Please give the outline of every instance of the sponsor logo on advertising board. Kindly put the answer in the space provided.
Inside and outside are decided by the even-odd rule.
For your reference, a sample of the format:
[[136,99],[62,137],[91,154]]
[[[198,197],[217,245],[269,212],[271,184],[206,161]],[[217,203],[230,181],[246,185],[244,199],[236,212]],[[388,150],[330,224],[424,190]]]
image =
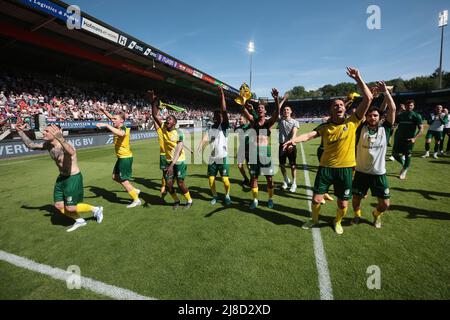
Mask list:
[[96,23],[88,19],[83,17],[82,22],[82,29],[88,31],[113,42],[117,43],[119,39],[119,35],[115,32]]

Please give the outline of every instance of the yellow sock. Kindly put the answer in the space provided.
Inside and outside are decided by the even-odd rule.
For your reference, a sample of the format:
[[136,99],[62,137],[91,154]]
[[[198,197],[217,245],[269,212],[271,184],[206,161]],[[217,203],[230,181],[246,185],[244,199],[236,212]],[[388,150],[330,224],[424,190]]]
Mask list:
[[270,199],[272,198],[274,193],[274,189],[272,187],[268,186],[267,188],[269,199]]
[[229,195],[231,187],[230,180],[229,182],[229,177],[223,177],[222,179],[224,184],[225,192],[226,195]]
[[213,197],[214,196],[217,196],[215,180],[215,177],[213,176],[209,176],[209,185],[212,192]]
[[252,188],[252,191],[253,199],[257,199],[258,197],[258,192],[259,190],[257,186],[256,188]]
[[186,200],[188,203],[192,202],[192,199],[190,195],[190,194],[189,190],[185,195],[184,193],[184,196]]
[[136,191],[136,189],[132,188],[134,189],[130,191],[127,193],[131,196],[133,200],[137,200],[138,199],[138,195]]
[[342,220],[345,215],[346,215],[348,208],[340,209],[339,207],[336,212],[336,221],[337,223],[341,223]]
[[180,201],[175,191],[173,194],[170,194],[172,198],[175,202],[179,202]]
[[83,203],[79,203],[78,205],[77,203],[77,212],[91,212],[93,211],[95,207],[91,205]]
[[314,203],[313,201],[312,206],[312,220],[316,223],[318,222],[319,218],[320,209],[321,205],[320,203]]
[[384,212],[381,212],[376,209],[375,209],[372,214],[373,214],[374,217],[378,217],[383,215]]
[[355,217],[359,217],[359,219],[362,215],[362,212],[360,208],[359,210],[358,210],[354,212]]

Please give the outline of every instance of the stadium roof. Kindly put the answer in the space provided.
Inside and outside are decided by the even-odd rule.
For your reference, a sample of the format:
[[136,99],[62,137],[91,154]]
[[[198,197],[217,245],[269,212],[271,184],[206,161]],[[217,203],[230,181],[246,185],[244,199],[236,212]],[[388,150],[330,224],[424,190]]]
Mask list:
[[[0,36],[10,39],[5,47],[19,40],[75,57],[80,58],[142,76],[158,81],[163,81],[178,86],[203,92],[209,94],[216,94],[216,85],[221,85],[228,95],[235,96],[239,91],[215,78],[169,55],[164,52],[125,33],[81,11],[80,18],[67,11],[68,4],[58,0],[0,0]],[[73,26],[73,29],[69,29],[68,25]]]

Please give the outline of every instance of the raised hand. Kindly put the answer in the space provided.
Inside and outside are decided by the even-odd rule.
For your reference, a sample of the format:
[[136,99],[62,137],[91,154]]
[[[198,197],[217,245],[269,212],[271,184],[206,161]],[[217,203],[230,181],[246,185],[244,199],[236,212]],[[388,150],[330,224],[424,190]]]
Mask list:
[[47,128],[47,130],[54,138],[58,140],[62,140],[63,138],[63,136],[62,129],[53,124]]
[[274,99],[278,99],[279,97],[279,93],[277,89],[275,88],[273,88],[271,92],[272,96]]
[[347,75],[357,81],[361,79],[360,74],[358,69],[350,67],[347,67]]
[[289,94],[290,93],[286,92],[283,97],[283,100],[287,100],[289,98]]
[[384,93],[388,92],[388,89],[386,83],[384,81],[380,81],[376,84],[378,85],[377,87],[379,91]]
[[17,123],[15,127],[17,132],[23,131],[27,126],[25,123]]

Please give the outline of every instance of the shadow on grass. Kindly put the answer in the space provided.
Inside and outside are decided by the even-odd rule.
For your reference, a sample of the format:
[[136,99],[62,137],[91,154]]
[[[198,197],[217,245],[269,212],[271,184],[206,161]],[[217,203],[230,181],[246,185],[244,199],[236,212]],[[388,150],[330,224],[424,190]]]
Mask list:
[[436,160],[438,161],[431,161],[428,163],[435,164],[450,164],[450,160],[448,161]]
[[423,196],[425,199],[430,200],[440,200],[432,196],[443,197],[450,197],[450,193],[443,192],[431,191],[415,189],[408,189],[396,187],[394,187],[390,189],[393,190],[395,190],[403,192],[412,193],[417,193]]
[[148,188],[149,189],[156,190],[160,191],[161,187],[161,178],[157,179],[148,179],[139,177],[135,177],[134,180],[135,183],[139,184]]
[[[408,215],[405,219],[414,219],[423,218],[427,219],[446,220],[450,220],[450,213],[436,211],[432,211],[419,208],[400,205],[391,205],[389,208],[390,211],[402,211],[408,213]],[[376,207],[376,204],[372,204],[373,207]]]
[[[52,205],[47,204],[39,207],[33,207],[25,205],[22,205],[21,208],[29,210],[36,210],[48,212],[47,213],[43,215],[46,217],[50,217],[50,222],[51,220],[52,225],[58,225],[68,227],[68,226],[72,226],[74,224],[74,220],[64,215],[57,209]],[[94,220],[93,216],[88,218],[83,218],[86,220]]]
[[[214,209],[204,216],[208,218],[216,214],[230,208],[245,213],[253,214],[268,221],[277,225],[282,225],[289,224],[298,227],[302,227],[303,222],[281,214],[282,213],[288,213],[309,218],[310,212],[306,210],[285,206],[279,203],[275,203],[274,209],[267,209],[267,201],[260,201],[258,206],[255,210],[250,209],[251,199],[243,199],[238,197],[232,196],[232,204],[228,206],[222,205],[221,198],[215,206],[221,206]],[[205,201],[211,201],[210,191],[209,189],[193,186],[189,189],[198,196],[196,197]],[[204,196],[203,194],[208,194],[208,196]]]
[[101,197],[107,201],[111,203],[126,204],[130,204],[130,199],[120,198],[116,195],[116,192],[125,192],[124,190],[120,191],[110,191],[103,188],[92,186],[87,186],[83,188],[90,188],[90,191],[96,195],[92,197],[83,197],[88,199],[91,198],[96,198]]

